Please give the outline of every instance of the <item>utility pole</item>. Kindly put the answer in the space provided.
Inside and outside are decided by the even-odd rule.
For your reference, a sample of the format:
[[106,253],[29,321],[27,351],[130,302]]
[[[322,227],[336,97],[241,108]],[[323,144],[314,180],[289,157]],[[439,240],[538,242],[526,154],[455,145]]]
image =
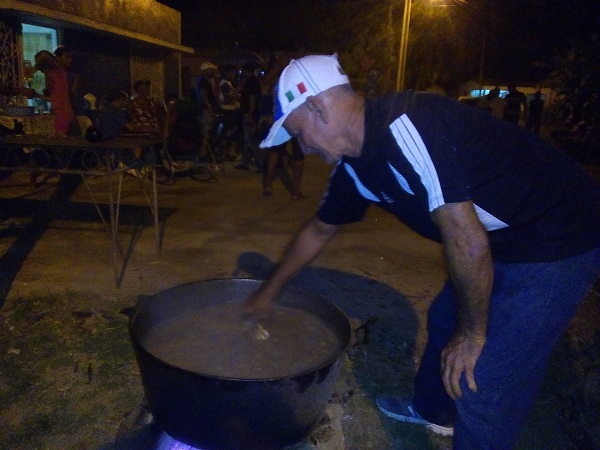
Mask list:
[[405,86],[405,76],[406,66],[407,50],[410,22],[412,0],[405,0],[403,18],[400,41],[399,56],[397,77],[396,84],[396,90],[399,91],[403,90]]

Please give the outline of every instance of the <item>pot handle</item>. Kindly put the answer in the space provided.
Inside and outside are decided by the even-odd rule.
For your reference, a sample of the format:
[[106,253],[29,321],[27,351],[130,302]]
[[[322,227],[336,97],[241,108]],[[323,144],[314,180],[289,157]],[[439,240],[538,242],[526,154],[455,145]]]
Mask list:
[[138,311],[140,303],[145,299],[151,297],[149,296],[141,295],[137,297],[137,300],[135,304],[130,306],[127,306],[123,308],[119,311],[120,314],[124,314],[125,315],[130,319],[132,319],[136,312]]
[[[355,336],[353,347],[359,345],[366,344],[368,341],[368,333],[370,326],[377,322],[379,318],[377,316],[373,316],[357,328],[354,330]],[[359,337],[361,330],[362,332],[362,341]]]

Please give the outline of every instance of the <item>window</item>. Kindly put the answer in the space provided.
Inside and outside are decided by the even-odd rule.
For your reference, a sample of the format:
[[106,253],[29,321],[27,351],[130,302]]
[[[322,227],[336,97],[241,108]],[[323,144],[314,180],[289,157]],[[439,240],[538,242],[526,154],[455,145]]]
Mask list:
[[[25,65],[29,64],[33,65],[35,54],[42,50],[46,50],[52,53],[57,47],[57,30],[23,23],[22,25],[23,47],[23,54]],[[29,87],[36,90],[39,94],[45,90],[45,82],[44,75],[39,71],[34,74],[34,78],[28,81]]]

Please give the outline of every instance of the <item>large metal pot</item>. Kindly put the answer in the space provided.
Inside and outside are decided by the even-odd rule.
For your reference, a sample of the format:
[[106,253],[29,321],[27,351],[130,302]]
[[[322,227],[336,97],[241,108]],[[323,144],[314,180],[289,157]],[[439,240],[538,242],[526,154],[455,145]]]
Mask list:
[[349,320],[339,308],[317,295],[289,286],[284,289],[278,301],[280,305],[308,312],[327,324],[340,342],[339,354],[317,367],[277,379],[242,379],[218,377],[189,371],[166,363],[147,351],[142,345],[145,335],[156,325],[192,308],[200,308],[235,299],[245,299],[260,286],[261,281],[249,279],[218,279],[191,283],[171,288],[141,301],[130,316],[129,329],[149,407],[158,425],[171,436],[186,444],[206,450],[261,449],[278,449],[301,440],[309,434],[322,418],[343,362],[341,356],[350,344],[352,332]]

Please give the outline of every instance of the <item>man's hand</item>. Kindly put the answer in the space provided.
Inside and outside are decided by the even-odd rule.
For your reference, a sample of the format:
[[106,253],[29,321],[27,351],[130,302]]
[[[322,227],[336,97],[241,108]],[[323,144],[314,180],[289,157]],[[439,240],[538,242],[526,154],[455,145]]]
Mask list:
[[474,368],[485,343],[485,337],[473,336],[466,336],[462,334],[456,334],[442,352],[441,357],[441,374],[445,389],[450,397],[455,400],[461,397],[462,393],[459,382],[463,372],[465,372],[465,376],[469,387],[473,392],[477,392],[477,387],[474,376]]
[[245,303],[243,307],[245,312],[249,313],[258,318],[263,318],[269,315],[274,306],[275,302],[275,297],[266,291],[263,287],[252,294]]

